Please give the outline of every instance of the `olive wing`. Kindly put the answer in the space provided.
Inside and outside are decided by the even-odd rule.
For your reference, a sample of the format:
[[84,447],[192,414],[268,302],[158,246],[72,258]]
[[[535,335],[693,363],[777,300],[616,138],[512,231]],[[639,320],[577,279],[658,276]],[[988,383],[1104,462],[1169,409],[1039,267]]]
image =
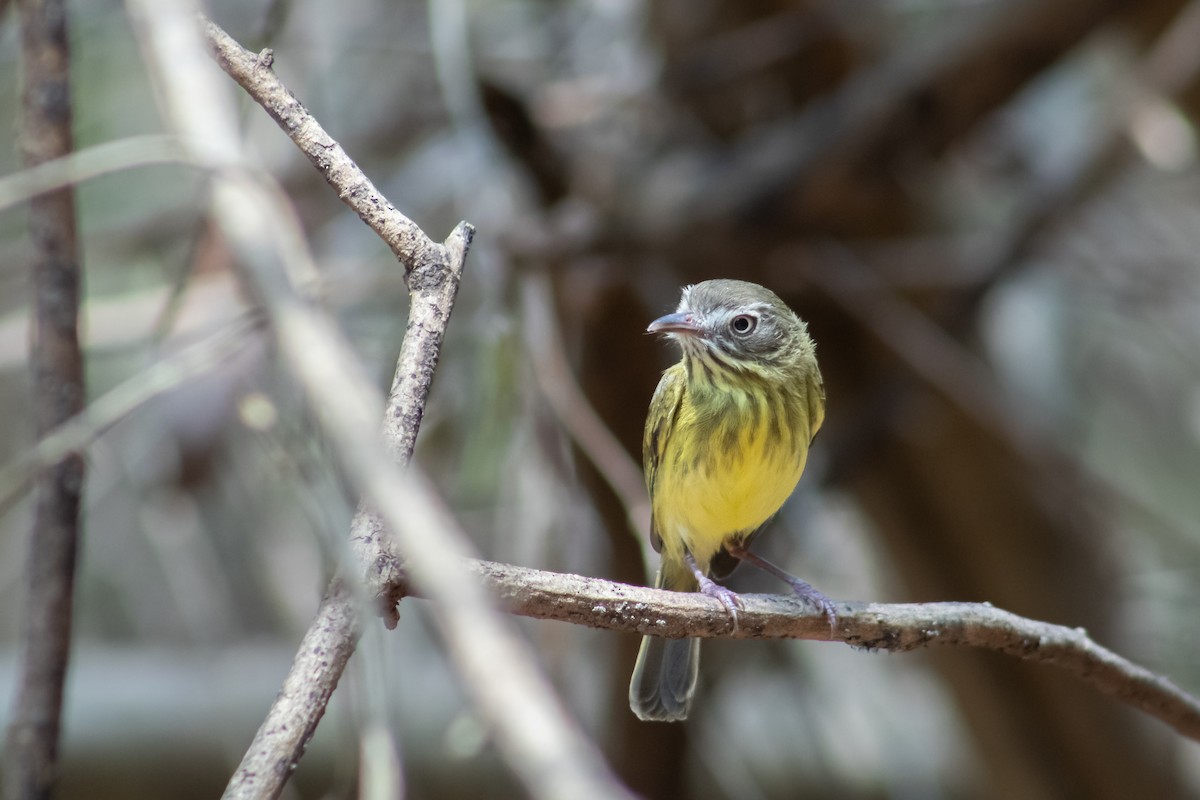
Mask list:
[[682,364],[678,364],[664,372],[651,400],[646,422],[643,443],[643,462],[645,479],[651,502],[652,513],[650,539],[655,551],[661,552],[662,540],[657,528],[654,511],[655,485],[658,469],[663,461],[665,450],[669,446],[685,391],[686,377]]

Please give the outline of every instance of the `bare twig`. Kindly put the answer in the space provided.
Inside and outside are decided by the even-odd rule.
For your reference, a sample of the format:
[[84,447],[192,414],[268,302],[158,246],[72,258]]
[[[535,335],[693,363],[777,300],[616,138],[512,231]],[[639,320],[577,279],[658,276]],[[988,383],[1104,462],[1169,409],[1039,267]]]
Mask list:
[[[35,514],[26,572],[27,585],[22,626],[23,652],[3,766],[5,797],[14,800],[49,797],[56,774],[63,689],[70,651],[73,594],[84,471],[82,459],[71,455],[47,470],[38,483]],[[31,350],[37,433],[42,436],[79,412],[85,399],[83,360],[77,332],[81,281],[73,189],[62,188],[35,196],[30,203],[30,228],[35,254],[33,269],[36,326]],[[60,0],[28,0],[20,5],[24,81],[21,141],[29,167],[67,155],[73,148],[71,127],[70,56],[65,3]]]
[[417,272],[417,276],[410,276],[410,288],[418,288],[422,281],[441,282],[441,261],[437,256],[437,247],[414,222],[397,210],[376,188],[363,172],[272,71],[274,53],[268,49],[256,54],[245,49],[217,25],[203,18],[200,23],[212,55],[223,70],[241,86],[277,123],[308,158],[342,200],[378,235],[386,242],[408,273]]
[[[838,624],[835,639],[856,647],[904,652],[932,645],[952,645],[976,647],[1058,666],[1093,688],[1161,720],[1188,738],[1200,740],[1200,701],[1165,679],[1097,644],[1083,630],[1027,619],[984,603],[881,604],[856,602],[837,602]],[[680,593],[574,575],[554,573],[481,561],[472,563],[470,569],[484,577],[513,613],[541,619],[556,620],[602,629],[674,637],[780,638],[829,640],[828,619],[792,596],[740,594],[745,606],[738,613],[738,629],[731,632],[728,614],[720,603],[697,593]]]
[[[273,52],[250,53],[212,21],[201,19],[202,32],[215,61],[277,122],[341,198],[384,241],[405,268],[411,303],[406,333],[384,417],[384,444],[398,464],[409,463],[444,334],[456,294],[472,229],[463,225],[441,246],[391,204],[272,71]],[[368,593],[375,598],[386,625],[393,627],[396,622],[397,589],[403,576],[399,560],[386,536],[377,512],[364,508],[353,520],[350,539],[361,564],[372,566],[361,578]]]
[[[441,629],[467,689],[495,730],[498,748],[534,796],[546,798],[627,797],[590,744],[570,722],[509,623],[493,609],[482,585],[467,578],[461,564],[470,547],[417,474],[401,472],[393,460],[408,458],[472,232],[462,223],[442,246],[434,245],[413,223],[395,210],[271,73],[269,55],[252,56],[209,22],[204,28],[218,61],[263,104],[358,215],[386,240],[403,263],[414,304],[385,426],[386,452],[374,427],[383,407],[350,348],[330,319],[299,292],[289,273],[292,258],[305,274],[313,272],[298,225],[278,196],[250,177],[242,161],[230,104],[211,77],[195,64],[200,44],[187,0],[131,0],[149,57],[163,83],[163,99],[195,162],[215,171],[211,213],[236,253],[275,331],[282,358],[297,381],[349,477],[376,511],[378,519],[352,531],[373,586],[382,572],[395,587],[400,577],[382,525],[403,549],[413,581],[435,600]],[[275,705],[226,791],[226,797],[269,797],[277,795],[317,723],[357,638],[354,624],[336,624],[325,630],[311,629],[305,645],[338,653],[306,670],[300,653],[288,681],[317,683],[323,691],[295,696],[288,714]],[[331,618],[343,602],[331,596],[316,626]]]

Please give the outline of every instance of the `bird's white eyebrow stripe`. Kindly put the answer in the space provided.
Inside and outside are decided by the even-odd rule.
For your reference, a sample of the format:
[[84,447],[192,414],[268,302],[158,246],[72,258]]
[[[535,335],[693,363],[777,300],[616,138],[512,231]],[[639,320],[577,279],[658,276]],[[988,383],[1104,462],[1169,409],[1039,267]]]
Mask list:
[[771,304],[762,302],[756,302],[748,306],[742,306],[730,307],[726,310],[730,312],[737,312],[738,314],[751,313],[756,313],[760,314],[771,309]]

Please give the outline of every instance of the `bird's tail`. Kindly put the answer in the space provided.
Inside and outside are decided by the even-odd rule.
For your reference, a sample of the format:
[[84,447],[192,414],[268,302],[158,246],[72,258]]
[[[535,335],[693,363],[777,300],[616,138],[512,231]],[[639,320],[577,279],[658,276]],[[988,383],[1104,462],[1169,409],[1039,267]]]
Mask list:
[[[629,695],[630,707],[638,718],[645,721],[681,721],[687,717],[697,685],[700,639],[669,639],[646,635],[642,641],[630,684]],[[686,570],[680,570],[678,574],[668,574],[668,565],[664,564],[657,576],[656,587],[681,591],[696,591],[695,578]]]

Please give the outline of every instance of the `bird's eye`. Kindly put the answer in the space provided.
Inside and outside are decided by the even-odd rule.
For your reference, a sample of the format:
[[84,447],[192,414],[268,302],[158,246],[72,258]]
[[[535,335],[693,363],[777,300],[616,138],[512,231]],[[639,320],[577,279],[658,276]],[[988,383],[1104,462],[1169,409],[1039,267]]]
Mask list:
[[740,336],[744,336],[754,331],[757,325],[757,318],[748,314],[742,314],[734,317],[730,322],[730,327],[733,332]]

